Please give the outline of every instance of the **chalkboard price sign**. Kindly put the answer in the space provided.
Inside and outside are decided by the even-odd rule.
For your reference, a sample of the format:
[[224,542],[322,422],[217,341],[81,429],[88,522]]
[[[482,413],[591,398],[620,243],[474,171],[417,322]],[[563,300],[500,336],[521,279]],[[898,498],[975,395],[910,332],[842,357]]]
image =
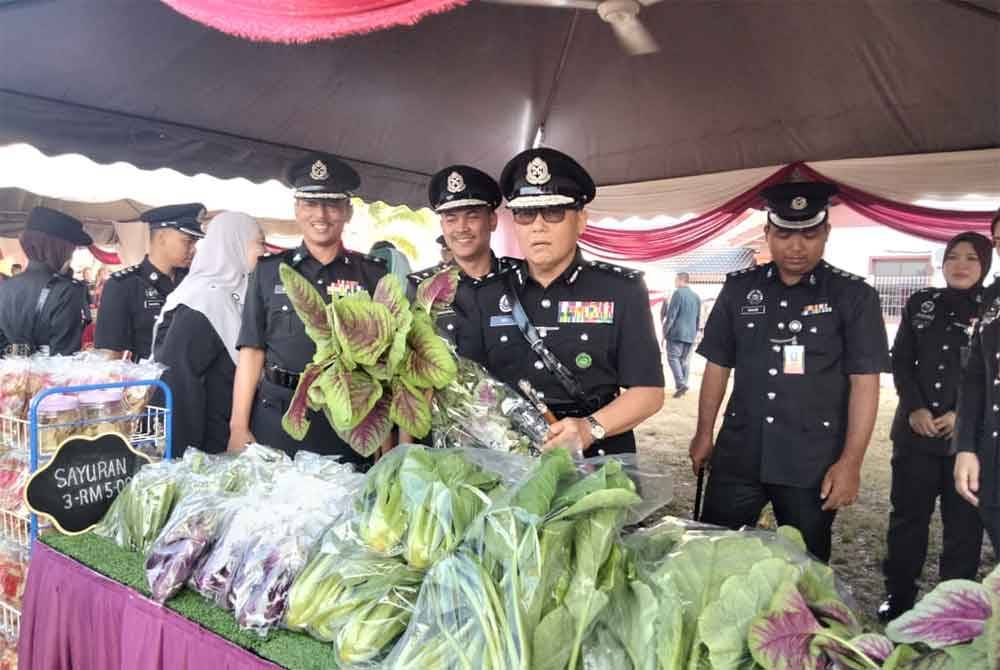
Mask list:
[[101,520],[118,494],[142,465],[151,462],[146,455],[133,449],[127,439],[119,433],[107,433],[94,437],[71,437],[60,445],[50,461],[32,476],[25,490],[25,498],[29,508],[35,513],[48,517],[59,531],[65,534],[78,534],[87,531]]

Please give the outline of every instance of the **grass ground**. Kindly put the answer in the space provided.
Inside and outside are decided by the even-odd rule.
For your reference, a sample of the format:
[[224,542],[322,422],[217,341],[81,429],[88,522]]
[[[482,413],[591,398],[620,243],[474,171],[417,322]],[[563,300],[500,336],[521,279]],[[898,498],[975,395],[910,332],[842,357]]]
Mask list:
[[[891,389],[883,388],[876,428],[865,461],[859,498],[853,506],[839,512],[834,527],[833,553],[831,564],[850,588],[864,615],[871,615],[883,596],[881,561],[885,553],[885,541],[890,507],[889,496],[891,481],[889,430],[896,404],[896,395]],[[695,489],[695,483],[687,453],[688,443],[693,434],[696,418],[699,377],[692,371],[691,389],[686,396],[677,400],[670,397],[673,385],[668,371],[668,398],[662,411],[642,425],[636,432],[643,467],[668,470],[673,478],[673,499],[666,512],[684,518],[691,518]],[[936,514],[932,525],[930,546],[921,586],[924,594],[937,583],[937,564],[940,551],[941,525]],[[988,538],[984,543],[981,571],[983,577],[996,562]],[[767,509],[761,525],[773,524]]]

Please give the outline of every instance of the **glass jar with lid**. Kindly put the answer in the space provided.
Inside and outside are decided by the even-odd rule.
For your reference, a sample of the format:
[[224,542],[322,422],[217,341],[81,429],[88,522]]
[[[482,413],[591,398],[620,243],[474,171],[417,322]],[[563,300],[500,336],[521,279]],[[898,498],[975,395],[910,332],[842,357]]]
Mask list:
[[62,442],[68,438],[83,432],[81,426],[68,424],[78,424],[80,417],[80,407],[78,399],[74,396],[66,394],[51,394],[42,399],[38,406],[37,416],[39,451],[43,454],[52,454]]
[[79,398],[81,419],[84,423],[83,432],[88,435],[95,436],[111,432],[117,432],[128,438],[131,433],[131,421],[125,417],[128,413],[121,389],[98,389],[79,393]]

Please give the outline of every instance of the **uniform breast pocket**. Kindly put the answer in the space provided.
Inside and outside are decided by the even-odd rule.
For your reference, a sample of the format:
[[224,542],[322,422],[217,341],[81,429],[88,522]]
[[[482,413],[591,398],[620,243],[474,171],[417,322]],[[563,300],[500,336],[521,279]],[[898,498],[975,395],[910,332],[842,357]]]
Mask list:
[[269,304],[268,314],[267,333],[269,337],[287,337],[293,334],[293,323],[297,316],[294,312],[294,310],[287,298],[283,297],[279,298],[277,297]]
[[839,319],[833,314],[823,314],[801,318],[803,326],[798,341],[805,345],[805,367],[807,374],[821,371],[834,364],[839,362],[843,348],[843,337],[840,327]]
[[514,368],[527,365],[530,358],[534,360],[535,356],[520,331],[515,327],[491,327],[484,333],[485,350],[487,367],[502,374],[508,373]]
[[548,331],[545,340],[546,345],[560,361],[576,375],[585,379],[595,374],[599,374],[602,380],[609,381],[617,379],[617,352],[613,350],[612,333],[614,327],[610,324],[562,324],[559,328]]

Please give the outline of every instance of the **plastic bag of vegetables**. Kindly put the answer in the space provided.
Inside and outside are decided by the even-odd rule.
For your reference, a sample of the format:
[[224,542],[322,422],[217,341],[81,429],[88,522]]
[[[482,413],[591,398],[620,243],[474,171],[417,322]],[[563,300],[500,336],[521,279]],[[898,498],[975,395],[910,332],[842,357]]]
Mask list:
[[179,472],[186,467],[184,462],[161,461],[143,466],[116,497],[102,520],[94,529],[95,534],[112,540],[120,547],[145,554],[159,534],[170,515],[178,496],[180,481]]
[[423,572],[410,567],[397,558],[380,557],[360,547],[342,544],[336,537],[327,537],[323,546],[297,578],[291,590],[285,623],[289,629],[303,631],[322,641],[335,642],[339,661],[347,667],[359,667],[374,663],[383,656],[406,627],[423,578]]
[[492,376],[478,363],[459,357],[457,377],[449,385],[435,393],[431,405],[431,420],[433,444],[436,448],[463,447],[483,448],[527,454],[537,454],[547,432],[547,424],[536,408],[516,391]]

